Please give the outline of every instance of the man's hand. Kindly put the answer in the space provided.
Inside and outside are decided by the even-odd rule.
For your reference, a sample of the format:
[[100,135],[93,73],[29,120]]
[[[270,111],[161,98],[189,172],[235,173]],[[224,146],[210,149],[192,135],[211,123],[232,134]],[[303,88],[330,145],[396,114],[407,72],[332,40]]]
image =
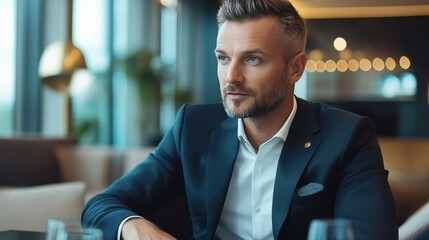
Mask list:
[[158,228],[155,224],[145,219],[139,218],[133,218],[126,221],[123,225],[121,235],[123,240],[175,240],[176,238]]

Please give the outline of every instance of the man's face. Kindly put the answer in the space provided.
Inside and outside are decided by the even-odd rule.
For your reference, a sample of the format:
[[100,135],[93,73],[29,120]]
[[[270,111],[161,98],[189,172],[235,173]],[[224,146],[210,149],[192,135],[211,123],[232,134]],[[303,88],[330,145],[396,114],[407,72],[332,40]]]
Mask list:
[[287,72],[287,64],[284,59],[285,49],[285,41],[280,31],[278,20],[274,17],[263,17],[257,20],[241,22],[225,22],[219,29],[215,53],[218,61],[218,67],[217,72],[220,85],[223,103],[227,114],[231,117],[238,117],[242,118],[259,116],[284,103],[286,94],[289,84]]

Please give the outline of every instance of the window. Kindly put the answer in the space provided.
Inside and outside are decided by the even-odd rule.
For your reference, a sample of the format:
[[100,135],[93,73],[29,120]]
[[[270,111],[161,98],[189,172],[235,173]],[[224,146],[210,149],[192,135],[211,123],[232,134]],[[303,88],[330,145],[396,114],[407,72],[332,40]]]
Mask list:
[[75,134],[81,143],[110,143],[109,110],[109,76],[110,58],[108,46],[108,1],[102,0],[93,0],[89,1],[83,0],[75,0],[73,3],[73,42],[84,54],[86,61],[88,70],[80,71],[76,73],[73,77],[71,89],[71,93],[73,104],[73,126]]
[[15,44],[16,40],[16,0],[2,0],[0,3],[0,35],[2,36],[0,39],[0,112],[0,134],[11,134],[13,130],[13,120],[15,96],[15,76],[16,48]]
[[[161,136],[172,126],[177,108],[176,85],[177,19],[177,1],[172,0],[160,2],[155,1],[101,0],[73,0],[73,42],[84,54],[89,69],[85,72],[79,72],[73,77],[71,90],[74,132],[80,143],[106,143],[121,147],[137,145],[152,145],[157,144]],[[143,73],[146,69],[145,63],[149,58],[151,73]],[[183,103],[187,96],[182,90],[180,102]]]
[[165,133],[171,126],[174,120],[177,106],[184,103],[179,101],[186,101],[186,99],[182,100],[178,96],[182,92],[176,92],[176,81],[177,73],[176,75],[177,45],[177,1],[169,0],[171,1],[160,1],[163,5],[161,12],[161,53],[160,57],[164,65],[164,76],[162,90],[163,98],[161,108],[161,131]]

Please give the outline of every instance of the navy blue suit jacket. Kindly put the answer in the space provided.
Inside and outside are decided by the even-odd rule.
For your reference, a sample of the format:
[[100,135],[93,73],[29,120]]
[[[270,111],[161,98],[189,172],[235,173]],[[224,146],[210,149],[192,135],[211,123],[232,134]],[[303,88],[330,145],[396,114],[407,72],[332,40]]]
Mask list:
[[[310,103],[297,98],[297,112],[291,126],[289,134],[281,153],[275,180],[272,215],[273,232],[275,239],[306,239],[310,220],[317,218],[329,218],[338,217],[351,219],[354,229],[355,239],[375,240],[384,239],[397,239],[397,225],[394,202],[387,180],[387,172],[384,167],[373,124],[370,119],[347,112],[319,103]],[[133,170],[90,201],[85,208],[82,219],[84,225],[102,228],[107,239],[113,239],[116,235],[119,224],[124,218],[133,215],[147,216],[170,201],[185,193],[187,198],[193,227],[193,235],[195,239],[213,239],[221,213],[228,188],[239,146],[237,135],[237,119],[229,118],[225,113],[222,104],[186,105],[182,107],[173,126],[152,154]],[[297,190],[310,183],[317,183],[324,186],[322,191],[306,196],[297,195]]]

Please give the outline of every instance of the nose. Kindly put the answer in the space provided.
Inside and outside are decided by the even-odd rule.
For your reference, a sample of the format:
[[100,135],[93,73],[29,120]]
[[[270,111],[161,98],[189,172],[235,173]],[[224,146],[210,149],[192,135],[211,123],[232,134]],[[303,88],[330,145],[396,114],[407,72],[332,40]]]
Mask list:
[[243,73],[243,69],[239,61],[232,61],[226,66],[226,72],[225,81],[231,84],[235,84],[243,82],[244,78]]

